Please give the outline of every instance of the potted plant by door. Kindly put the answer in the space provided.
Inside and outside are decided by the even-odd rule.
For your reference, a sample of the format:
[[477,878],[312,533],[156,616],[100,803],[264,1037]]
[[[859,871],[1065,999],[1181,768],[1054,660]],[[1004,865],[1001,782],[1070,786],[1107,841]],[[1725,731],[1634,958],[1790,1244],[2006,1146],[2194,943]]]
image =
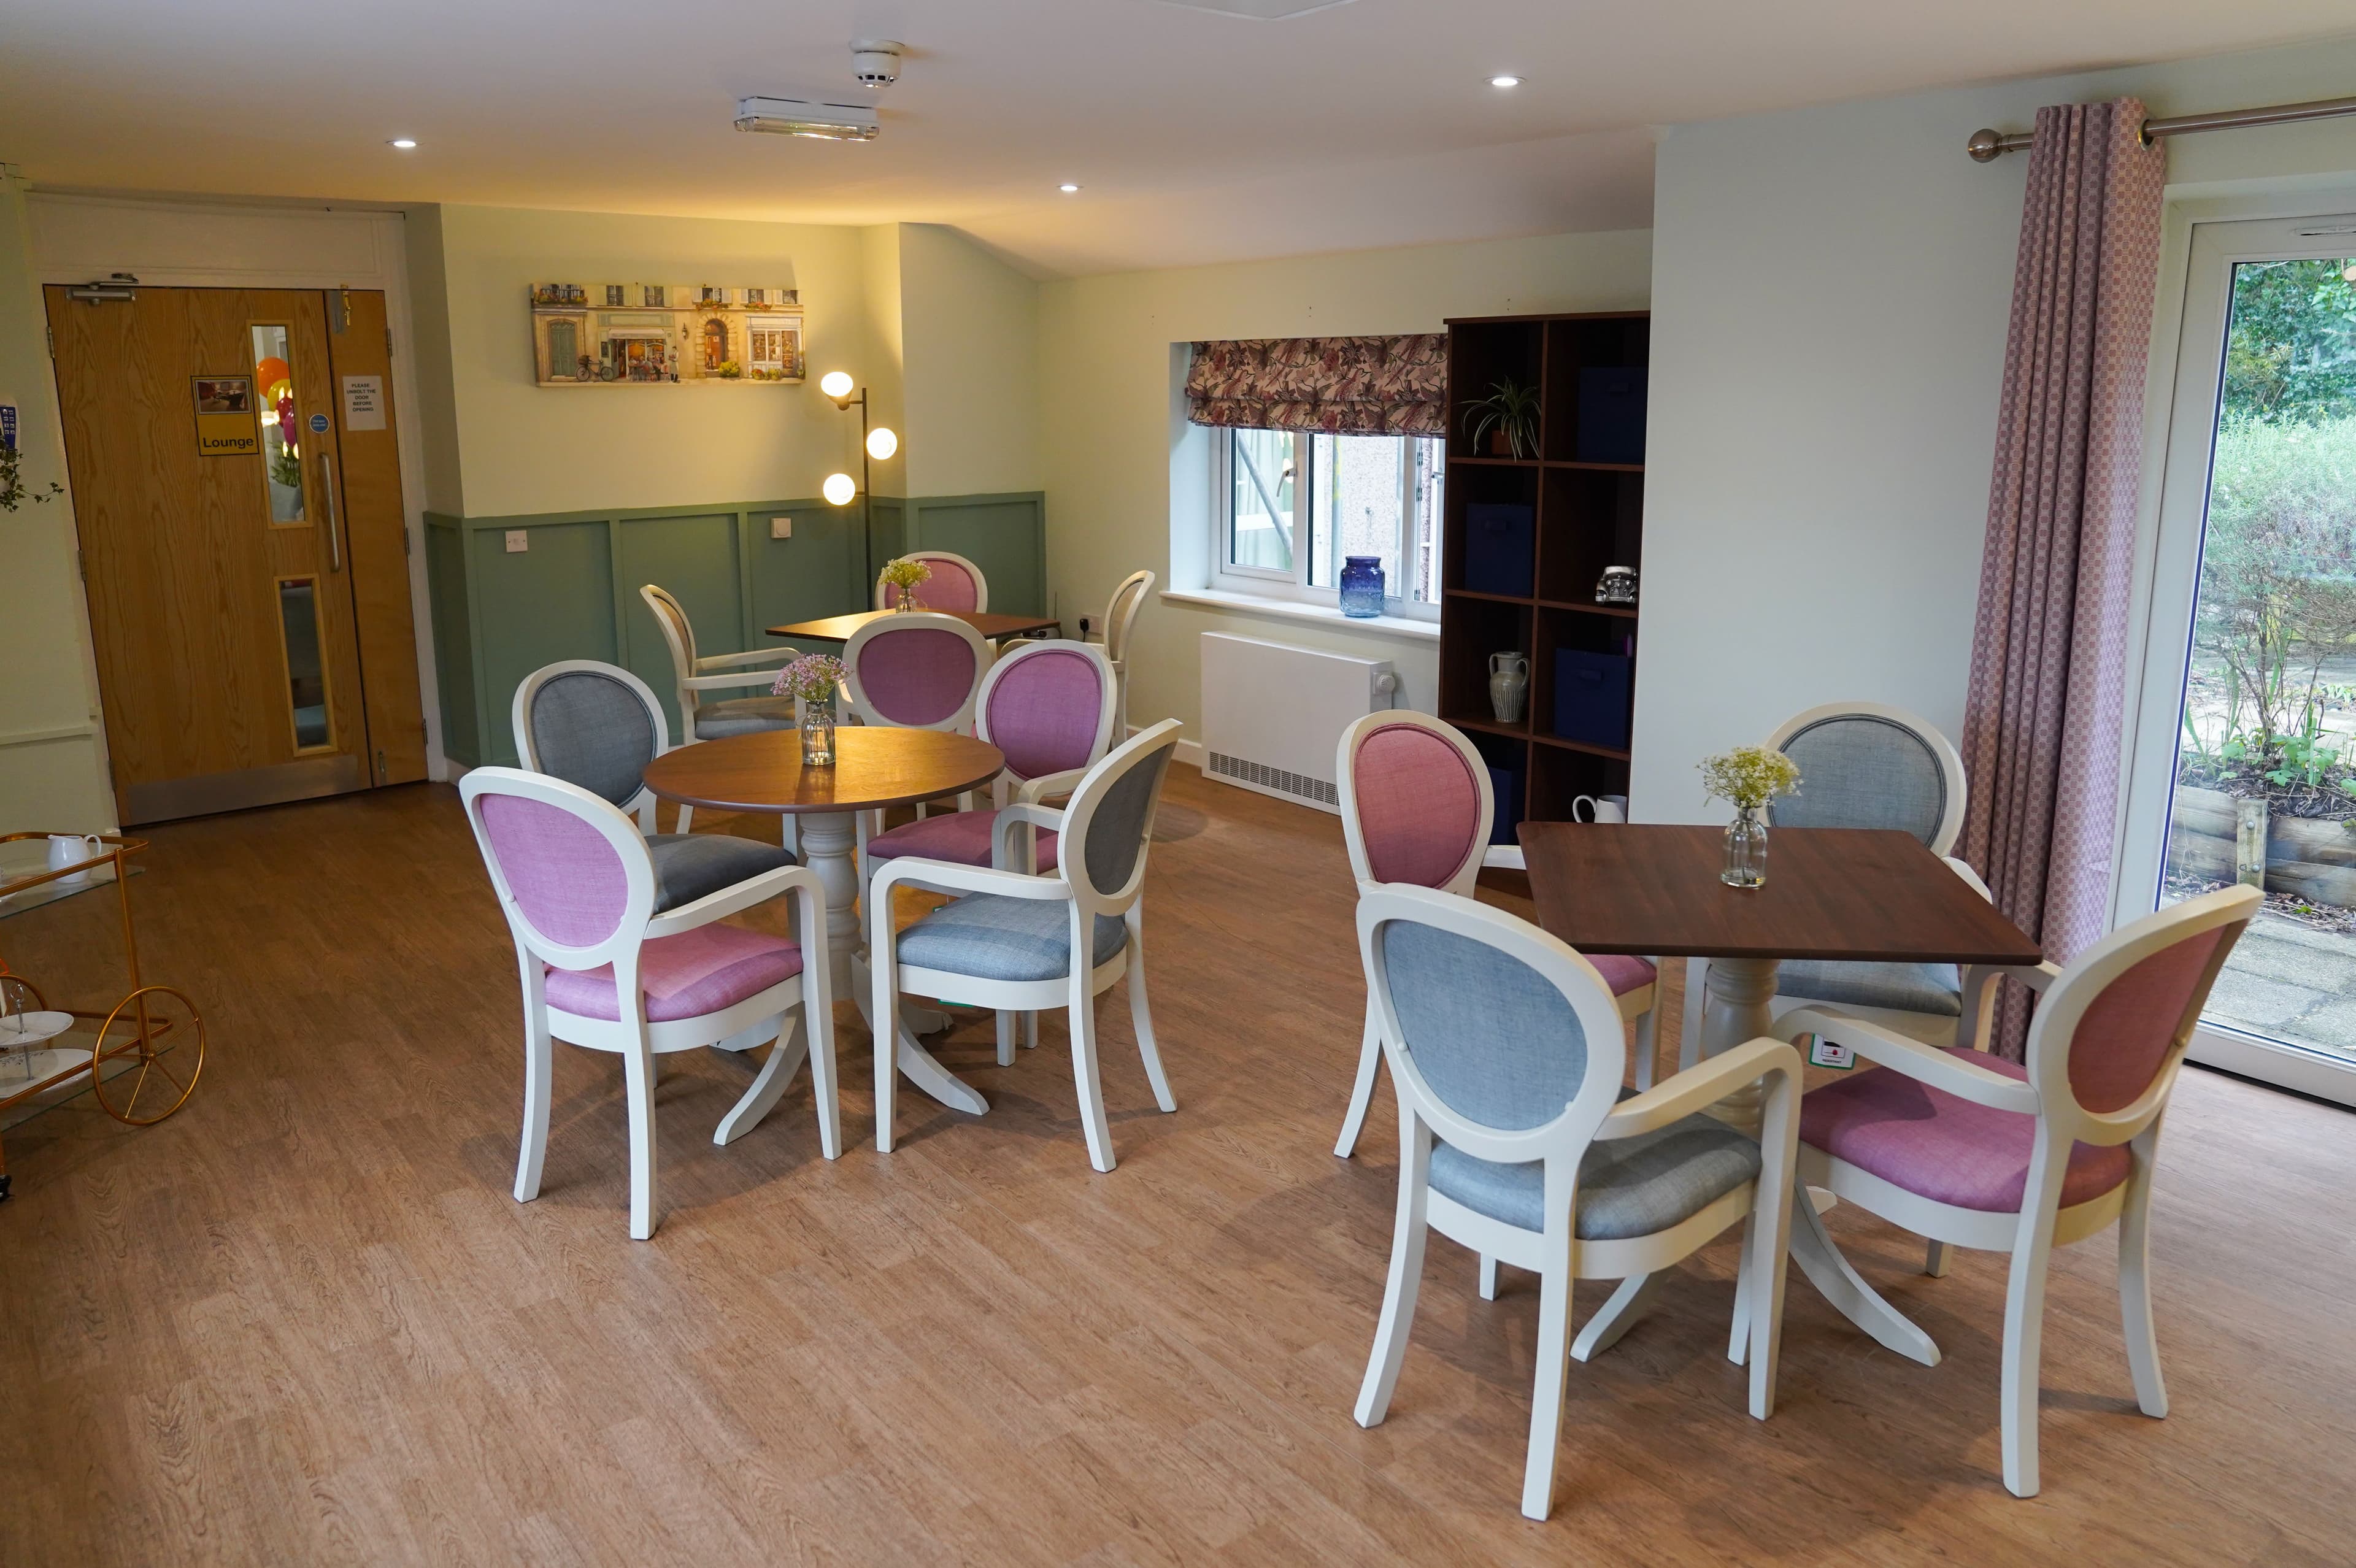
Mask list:
[[1533,458],[1537,455],[1540,399],[1537,389],[1505,378],[1493,385],[1487,397],[1469,400],[1462,406],[1466,435],[1477,452],[1485,451],[1489,455]]

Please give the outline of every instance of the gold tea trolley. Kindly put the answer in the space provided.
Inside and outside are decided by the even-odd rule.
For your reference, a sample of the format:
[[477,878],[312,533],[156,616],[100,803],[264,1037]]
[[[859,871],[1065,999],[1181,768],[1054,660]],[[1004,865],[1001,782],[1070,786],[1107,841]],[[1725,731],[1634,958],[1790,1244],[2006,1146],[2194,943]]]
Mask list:
[[[63,1099],[88,1088],[104,1112],[128,1125],[149,1126],[177,1112],[191,1093],[205,1061],[205,1025],[189,997],[173,987],[142,982],[128,887],[128,857],[147,848],[146,841],[116,836],[99,836],[102,849],[74,862],[0,880],[0,902],[43,886],[81,880],[110,866],[119,900],[124,956],[130,988],[110,1009],[50,1008],[30,978],[13,973],[0,953],[0,1114],[29,1101]],[[0,1201],[9,1195],[5,1147],[0,1146]],[[51,837],[39,832],[0,835],[0,844]]]

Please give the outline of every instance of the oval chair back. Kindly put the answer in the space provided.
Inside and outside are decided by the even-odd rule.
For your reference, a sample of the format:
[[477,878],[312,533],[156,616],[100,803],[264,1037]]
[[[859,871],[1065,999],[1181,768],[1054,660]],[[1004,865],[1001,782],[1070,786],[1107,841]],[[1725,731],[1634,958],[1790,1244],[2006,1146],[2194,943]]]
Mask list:
[[950,614],[914,612],[870,621],[852,635],[843,653],[851,710],[863,723],[969,733],[978,690],[992,661],[989,645],[970,625]]
[[[980,567],[967,558],[948,551],[926,549],[914,551],[894,559],[922,560],[932,570],[932,576],[916,593],[924,610],[981,613],[988,609],[987,581]],[[892,609],[898,603],[899,592],[896,586],[878,581],[875,600],[876,609]]]
[[650,856],[637,826],[619,808],[585,788],[548,775],[498,767],[471,769],[460,781],[463,802],[530,984],[536,960],[563,970],[589,970],[612,963],[622,995],[635,994],[639,949],[657,896]]
[[693,736],[698,694],[688,683],[698,672],[698,653],[692,625],[680,603],[665,589],[648,582],[638,591],[662,634],[678,685],[676,694],[685,735]]
[[1361,882],[1408,883],[1470,897],[1488,848],[1495,809],[1485,762],[1468,739],[1451,726],[1424,714],[1396,709],[1365,716],[1345,730],[1337,749],[1337,783],[1346,848],[1354,877]]
[[1076,911],[1076,930],[1087,931],[1094,917],[1128,915],[1141,895],[1152,825],[1182,725],[1172,719],[1149,729],[1109,752],[1080,779],[1065,811],[1057,870],[1072,890]]
[[1058,640],[1020,642],[991,665],[974,704],[976,734],[1006,754],[1006,773],[1017,784],[1030,784],[1083,772],[1104,758],[1114,733],[1116,684],[1109,660],[1101,646]]
[[1943,858],[1950,853],[1963,827],[1967,788],[1962,760],[1951,742],[1924,719],[1901,709],[1866,702],[1842,702],[1815,708],[1788,720],[1766,741],[1767,749],[1783,752],[1798,765],[1803,782],[1800,792],[1772,803],[1770,820],[1779,827],[1896,828],[1909,832]]
[[635,817],[642,833],[655,830],[655,797],[643,783],[646,766],[669,749],[668,723],[655,693],[632,672],[597,660],[565,660],[541,667],[519,684],[510,710],[517,752],[525,770],[573,784]]
[[1132,625],[1156,580],[1154,572],[1141,570],[1131,574],[1116,588],[1108,606],[1103,624],[1103,643],[1114,672],[1118,689],[1115,736],[1125,739],[1128,732],[1128,710],[1129,653]]
[[2214,979],[2264,898],[2257,889],[2236,887],[2183,901],[2113,932],[2066,965],[2035,1008],[2027,1042],[2026,1068],[2047,1115],[2059,1114],[2075,1126],[2058,1147],[2066,1152],[2072,1140],[2106,1146],[2130,1140],[2159,1117]]

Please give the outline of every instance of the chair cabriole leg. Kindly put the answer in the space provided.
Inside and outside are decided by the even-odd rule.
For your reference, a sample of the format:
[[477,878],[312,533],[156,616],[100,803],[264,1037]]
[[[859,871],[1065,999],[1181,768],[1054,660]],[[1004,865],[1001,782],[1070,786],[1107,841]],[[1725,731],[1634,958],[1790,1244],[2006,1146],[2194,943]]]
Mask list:
[[644,1037],[642,1025],[638,1038],[624,1051],[626,1100],[628,1122],[630,1181],[630,1236],[636,1240],[650,1239],[656,1221],[655,1179],[657,1140],[653,1102],[653,1055]]
[[1351,1157],[1368,1113],[1381,1054],[1380,1040],[1371,998],[1363,1032],[1361,1050],[1348,1108],[1334,1152],[1338,1157]]
[[2149,1212],[2158,1129],[2157,1123],[2130,1144],[2134,1158],[2120,1221],[2119,1279],[2126,1344],[2139,1409],[2148,1416],[2165,1417],[2169,1411],[2157,1344],[2149,1270]]
[[1158,1049],[1151,1020],[1143,964],[1141,901],[1125,916],[1129,923],[1128,957],[1128,984],[1134,1031],[1143,1065],[1159,1108],[1165,1113],[1173,1113],[1177,1108]]
[[514,1196],[518,1202],[530,1202],[540,1192],[550,1125],[552,1069],[552,1042],[546,1014],[526,997],[525,1082],[521,1135]]
[[1545,1237],[1534,1388],[1521,1510],[1526,1517],[1542,1520],[1550,1515],[1554,1497],[1557,1460],[1568,1373],[1569,1328],[1572,1295],[1571,1243],[1567,1223]]
[[1367,1370],[1353,1413],[1361,1427],[1371,1427],[1384,1421],[1398,1381],[1416,1307],[1427,1240],[1426,1202],[1430,1142],[1411,1113],[1403,1110],[1400,1120],[1401,1135],[1400,1188],[1395,1220],[1394,1238],[1382,1307]]
[[2034,1497],[2040,1488],[2038,1441],[2039,1384],[2044,1296],[2063,1165],[2062,1158],[2050,1157],[2051,1123],[2041,1118],[2008,1276],[2001,1381],[2000,1424],[2003,1476],[2008,1489],[2019,1498]]
[[1109,1172],[1115,1166],[1102,1094],[1095,1033],[1094,1003],[1085,968],[1075,963],[1068,1006],[1070,1036],[1076,1094],[1091,1165],[1098,1172]]

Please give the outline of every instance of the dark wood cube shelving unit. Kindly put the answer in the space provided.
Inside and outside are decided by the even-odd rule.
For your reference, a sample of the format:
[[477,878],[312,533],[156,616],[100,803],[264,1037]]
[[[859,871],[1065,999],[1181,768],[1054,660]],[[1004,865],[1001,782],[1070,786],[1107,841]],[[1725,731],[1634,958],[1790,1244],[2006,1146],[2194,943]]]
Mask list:
[[[1628,792],[1628,751],[1587,744],[1553,734],[1555,654],[1561,648],[1633,655],[1640,608],[1595,604],[1596,583],[1608,565],[1643,569],[1644,465],[1580,461],[1578,443],[1580,371],[1649,365],[1648,311],[1451,319],[1449,354],[1450,422],[1445,496],[1449,517],[1442,566],[1439,697],[1440,715],[1467,733],[1493,764],[1521,769],[1525,820],[1569,820],[1575,796]],[[1466,586],[1467,506],[1483,502],[1523,503],[1534,508],[1532,594],[1523,597],[1475,591]],[[1537,456],[1517,458],[1475,450],[1465,433],[1464,407],[1506,377],[1540,389],[1541,413]],[[1523,652],[1530,659],[1530,684],[1519,722],[1497,722],[1488,695],[1489,656],[1499,651]]]

